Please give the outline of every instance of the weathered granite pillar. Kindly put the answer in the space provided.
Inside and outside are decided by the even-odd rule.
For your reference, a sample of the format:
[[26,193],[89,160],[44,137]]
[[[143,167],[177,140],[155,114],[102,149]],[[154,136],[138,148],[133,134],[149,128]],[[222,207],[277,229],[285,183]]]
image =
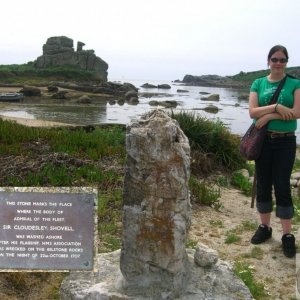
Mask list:
[[171,119],[164,111],[156,110],[145,115],[137,121],[130,124],[127,128],[126,140],[127,158],[125,170],[123,220],[124,229],[120,262],[120,268],[124,278],[123,287],[129,295],[141,294],[141,291],[152,291],[155,300],[162,298],[162,293],[171,299],[183,293],[188,281],[188,262],[185,244],[191,218],[188,183],[190,172],[190,149],[188,140],[178,125],[176,121]]

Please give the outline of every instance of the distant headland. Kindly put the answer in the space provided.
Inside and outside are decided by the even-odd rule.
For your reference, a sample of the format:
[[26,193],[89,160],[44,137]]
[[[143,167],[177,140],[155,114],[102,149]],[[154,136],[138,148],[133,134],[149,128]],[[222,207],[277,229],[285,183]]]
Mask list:
[[[175,80],[175,82],[185,84],[183,85],[196,86],[213,87],[236,88],[249,88],[250,84],[257,78],[265,76],[269,73],[268,69],[264,70],[249,72],[244,72],[242,71],[238,74],[231,76],[207,75],[196,76],[194,75],[185,75],[182,80]],[[286,69],[287,73],[300,79],[300,67],[291,67]]]

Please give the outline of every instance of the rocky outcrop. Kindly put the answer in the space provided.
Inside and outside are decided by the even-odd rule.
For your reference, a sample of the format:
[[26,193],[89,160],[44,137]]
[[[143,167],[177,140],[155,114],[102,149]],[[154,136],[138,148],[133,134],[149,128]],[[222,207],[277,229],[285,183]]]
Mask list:
[[105,94],[112,95],[124,95],[128,92],[130,91],[137,92],[138,90],[135,86],[129,83],[119,84],[121,83],[107,82],[103,82],[95,84],[88,83],[86,84],[67,83],[65,82],[58,82],[56,85],[61,88],[84,92]]
[[37,58],[34,64],[38,68],[43,68],[51,66],[70,65],[74,65],[79,67],[84,70],[93,71],[98,75],[101,80],[107,81],[107,74],[108,64],[99,57],[95,56],[94,50],[84,50],[82,49],[85,44],[81,42],[77,42],[77,51],[74,51],[73,44],[73,40],[67,37],[63,36],[49,37],[47,41],[43,46],[43,55]]
[[211,75],[203,75],[199,76],[189,75],[185,75],[182,81],[180,82],[187,86],[196,86],[213,87],[217,87],[238,88],[243,88],[245,87],[245,83],[234,80],[231,78],[227,76]]
[[164,89],[171,89],[171,86],[168,84],[161,84],[157,85],[157,86],[152,84],[146,83],[140,86],[143,88],[145,88],[149,89],[153,88]]

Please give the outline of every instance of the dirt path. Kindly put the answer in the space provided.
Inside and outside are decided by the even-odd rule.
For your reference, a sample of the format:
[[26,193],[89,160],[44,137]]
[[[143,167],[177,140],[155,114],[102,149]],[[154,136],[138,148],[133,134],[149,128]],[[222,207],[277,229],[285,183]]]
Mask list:
[[[249,229],[245,225],[255,222],[258,224],[256,209],[250,208],[250,198],[243,195],[240,191],[233,189],[222,189],[221,201],[223,205],[220,212],[208,207],[194,207],[193,212],[192,226],[190,232],[190,239],[201,242],[218,251],[220,259],[226,260],[232,263],[237,260],[241,260],[253,266],[255,271],[255,279],[265,284],[269,296],[265,299],[281,299],[288,300],[296,299],[296,259],[288,259],[283,255],[281,247],[281,225],[278,219],[272,214],[272,221],[273,235],[271,239],[265,243],[260,245],[252,245],[249,241],[255,230]],[[224,242],[229,231],[238,228],[244,228],[235,234],[242,238],[237,242],[228,244]],[[262,255],[258,258],[253,258],[250,252],[255,247],[260,247]],[[299,231],[294,233],[296,237],[296,242],[300,240]],[[293,230],[297,230],[296,225]]]

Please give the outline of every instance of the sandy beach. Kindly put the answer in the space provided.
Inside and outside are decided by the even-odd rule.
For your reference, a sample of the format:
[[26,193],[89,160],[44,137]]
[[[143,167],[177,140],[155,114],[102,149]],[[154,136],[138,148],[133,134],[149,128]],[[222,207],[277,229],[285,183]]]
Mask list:
[[65,126],[70,127],[75,126],[77,125],[71,124],[58,122],[41,120],[33,119],[19,118],[15,117],[11,117],[0,115],[0,118],[3,120],[8,120],[16,123],[19,124],[31,127],[60,127]]

